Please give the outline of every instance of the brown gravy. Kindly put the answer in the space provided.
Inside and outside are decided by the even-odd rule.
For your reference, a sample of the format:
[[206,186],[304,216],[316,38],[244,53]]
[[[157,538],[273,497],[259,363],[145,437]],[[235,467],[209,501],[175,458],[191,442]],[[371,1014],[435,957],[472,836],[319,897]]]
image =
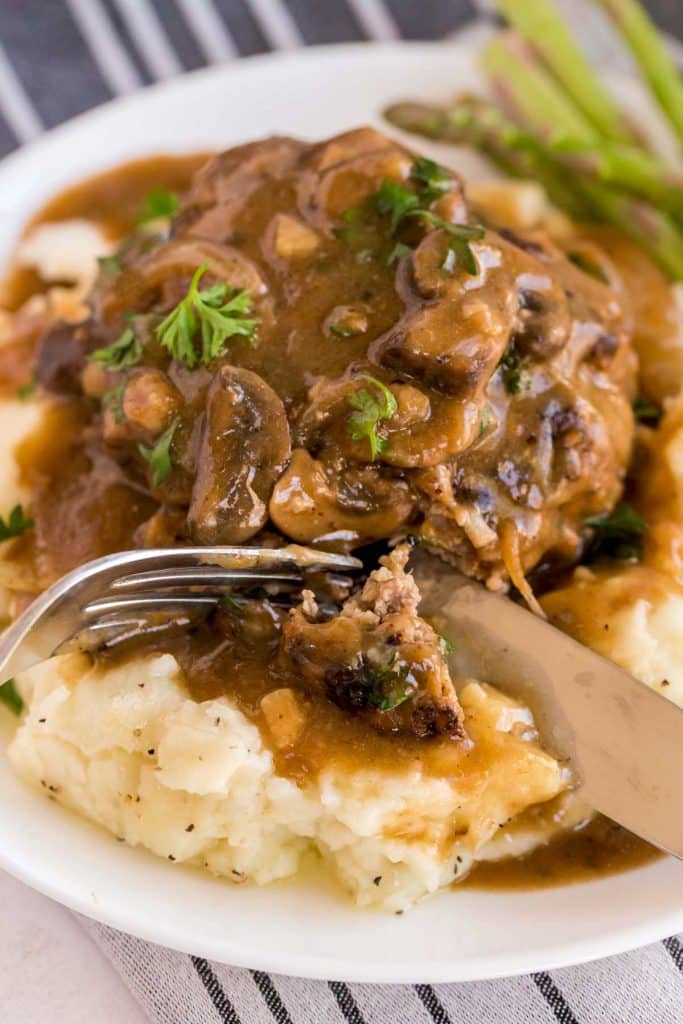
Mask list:
[[[553,842],[525,858],[478,866],[465,884],[470,887],[492,889],[519,889],[566,884],[637,867],[661,855],[653,848],[607,820],[599,818],[592,823]],[[29,225],[75,217],[91,218],[101,224],[112,239],[122,238],[133,228],[145,196],[153,188],[184,190],[206,154],[184,156],[160,156],[134,162],[97,176],[60,193],[35,215]],[[72,507],[70,516],[53,516],[53,534],[38,539],[38,550],[31,553],[40,579],[40,544],[54,552],[63,548],[72,564],[131,545],[133,531],[151,512],[148,497],[111,478],[103,489],[89,496],[86,507]],[[67,456],[86,420],[78,400],[68,400],[55,405],[42,432],[23,446],[18,456],[26,479],[34,484],[58,461],[65,463],[65,471],[54,482],[67,493],[80,467]],[[295,750],[281,757],[280,769],[301,781],[315,768],[316,746],[323,752],[333,738],[340,756],[357,757],[360,748],[367,754],[367,729],[332,705],[312,717],[311,734],[318,738],[309,742],[305,759]],[[220,657],[210,648],[216,637],[203,641],[201,631],[190,638],[185,636],[164,644],[198,682],[194,692],[200,698],[226,691]],[[259,717],[259,698],[275,683],[286,686],[286,679],[274,679],[278,671],[267,666],[269,648],[262,644],[263,660],[232,661],[231,670],[241,672],[239,698],[243,710],[257,721]],[[426,759],[424,744],[406,738],[400,746],[394,738],[373,736],[372,755],[380,764],[413,758],[431,760],[443,770],[443,755],[447,755],[447,741],[436,741]],[[1,297],[4,305],[13,310],[46,286],[33,271],[18,268],[6,280]],[[55,491],[43,494],[43,501],[55,502]],[[74,537],[73,526],[77,519],[80,542]],[[58,504],[63,508],[69,504],[67,497]],[[116,508],[127,510],[125,515],[116,513]],[[56,566],[64,572],[70,565]],[[455,762],[463,755],[454,752]]]
[[[186,191],[196,171],[209,156],[206,152],[183,155],[159,155],[129,162],[86,179],[60,192],[46,203],[27,223],[24,235],[39,224],[81,218],[96,222],[113,242],[120,240],[134,229],[145,199],[152,190]],[[33,294],[44,290],[45,285],[34,270],[28,267],[16,266],[2,283],[0,294],[0,305],[14,311]]]
[[500,861],[477,864],[472,872],[461,884],[469,888],[492,890],[527,890],[537,888],[548,888],[588,881],[604,876],[638,868],[659,859],[663,854],[646,842],[604,817],[599,816],[578,830],[560,835],[527,856]]

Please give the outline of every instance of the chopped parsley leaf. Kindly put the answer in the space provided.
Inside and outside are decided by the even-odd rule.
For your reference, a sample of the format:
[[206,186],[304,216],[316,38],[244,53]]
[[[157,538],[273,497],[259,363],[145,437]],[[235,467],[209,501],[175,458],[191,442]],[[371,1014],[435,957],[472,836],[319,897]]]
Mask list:
[[396,242],[387,258],[387,265],[391,266],[394,263],[399,261],[402,257],[411,253],[412,251],[409,246],[402,242]]
[[514,347],[510,346],[506,351],[500,361],[499,365],[502,371],[503,379],[506,392],[512,395],[517,394],[523,390],[528,390],[529,384],[528,374],[524,368],[522,359],[520,355]]
[[379,190],[369,200],[373,208],[381,215],[390,215],[390,229],[392,234],[396,231],[401,221],[408,215],[417,212],[421,205],[418,195],[405,185],[385,178],[381,183]]
[[149,464],[152,474],[152,483],[154,487],[158,487],[165,481],[172,471],[173,465],[171,453],[171,447],[174,435],[179,423],[177,417],[152,447],[139,444],[138,451]]
[[101,400],[102,409],[110,411],[112,414],[116,423],[120,423],[124,420],[123,403],[123,395],[126,385],[123,381],[121,384],[107,391],[102,395]]
[[229,592],[221,596],[218,602],[219,607],[226,612],[236,615],[242,615],[242,604],[234,597]]
[[[242,336],[254,341],[254,336],[259,320],[245,316],[252,310],[252,300],[246,290],[233,288],[228,284],[215,284],[207,289],[199,290],[199,281],[208,268],[208,263],[203,263],[194,273],[187,294],[156,328],[155,332],[162,346],[177,360],[192,368],[199,362],[207,364],[222,354],[227,340],[234,336]],[[201,345],[198,351],[196,343],[196,336],[198,329]]]
[[98,363],[106,369],[110,369],[117,372],[137,364],[142,356],[142,345],[133,328],[127,326],[118,338],[108,346],[94,350],[89,356],[90,360]]
[[35,372],[31,376],[31,377],[27,382],[16,389],[16,395],[20,400],[24,401],[33,395],[37,388],[37,380]]
[[376,389],[374,393],[364,388],[348,396],[347,401],[355,411],[348,416],[347,429],[352,439],[359,442],[367,437],[370,445],[371,459],[373,462],[378,454],[387,450],[389,441],[377,433],[378,424],[393,417],[398,407],[395,397],[386,385],[370,375],[364,374],[360,376],[366,380]]
[[4,541],[19,536],[26,530],[32,527],[34,523],[33,519],[25,516],[21,504],[14,506],[10,512],[6,522],[0,515],[0,541]]
[[367,705],[381,712],[391,711],[407,700],[413,695],[415,688],[414,680],[408,678],[408,665],[396,667],[397,654],[395,650],[385,663],[377,667],[370,665],[364,658],[362,662],[362,672],[363,680],[367,688]]
[[24,707],[24,702],[17,690],[14,679],[11,679],[0,686],[0,703],[4,704],[8,709],[18,716],[22,711]]
[[161,218],[170,218],[177,212],[179,205],[179,199],[178,194],[172,191],[160,190],[152,190],[146,198],[142,209],[137,219],[139,226]]
[[96,259],[101,272],[112,275],[118,273],[122,270],[122,265],[120,259],[114,255],[112,255],[99,257]]
[[[484,237],[484,228],[466,224],[454,224],[435,214],[430,207],[440,196],[455,187],[446,169],[426,158],[416,158],[411,171],[411,181],[418,186],[417,192],[405,184],[384,178],[377,192],[368,197],[363,209],[355,208],[344,211],[342,216],[345,221],[355,227],[356,234],[361,229],[364,211],[389,217],[390,234],[394,235],[401,224],[410,218],[421,217],[447,234],[449,253],[443,265],[444,269],[452,270],[458,261],[469,275],[477,275],[478,267],[470,242]],[[395,246],[389,256],[388,264],[393,262],[409,248],[399,249]],[[335,234],[352,244],[346,228],[336,229]]]
[[420,199],[423,204],[429,205],[442,195],[452,190],[455,185],[451,173],[447,168],[428,158],[419,156],[415,158],[411,172],[411,178],[418,183]]
[[595,529],[595,535],[588,552],[588,557],[591,561],[601,555],[624,560],[633,560],[641,558],[643,546],[643,538],[646,526],[644,518],[627,503],[622,503],[609,515],[588,518],[585,523]]
[[351,329],[342,323],[334,323],[329,325],[330,332],[340,337],[347,338],[352,336],[355,332]]
[[456,645],[448,638],[442,635],[438,635],[439,649],[445,661],[452,654],[456,653],[457,649]]
[[662,414],[662,411],[660,407],[644,398],[638,396],[633,403],[633,409],[634,415],[637,421],[653,426],[658,424]]

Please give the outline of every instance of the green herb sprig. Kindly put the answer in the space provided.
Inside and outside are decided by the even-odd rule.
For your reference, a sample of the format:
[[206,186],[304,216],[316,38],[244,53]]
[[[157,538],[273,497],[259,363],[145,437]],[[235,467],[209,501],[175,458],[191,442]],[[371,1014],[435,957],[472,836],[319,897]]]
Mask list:
[[396,667],[397,653],[395,650],[384,664],[377,666],[372,665],[364,658],[362,662],[362,677],[367,690],[367,706],[381,712],[387,712],[393,710],[411,697],[415,691],[415,681],[409,677],[408,665]]
[[38,385],[35,370],[27,382],[16,389],[16,395],[22,402],[33,396],[36,391]]
[[140,444],[138,448],[139,452],[148,463],[152,473],[152,483],[154,487],[160,486],[168,477],[172,471],[173,465],[171,450],[174,435],[179,425],[179,420],[176,418],[153,446],[147,446]]
[[109,255],[105,256],[97,257],[97,261],[100,272],[108,276],[113,276],[119,273],[123,268],[120,258],[115,255]]
[[[378,190],[367,199],[364,207],[367,212],[389,217],[390,234],[394,235],[400,226],[409,219],[418,217],[428,221],[431,225],[444,231],[448,237],[448,253],[443,267],[451,271],[458,262],[469,275],[478,274],[478,265],[470,243],[484,237],[484,228],[472,225],[451,223],[432,211],[430,207],[439,198],[454,187],[454,183],[447,169],[429,159],[417,157],[411,169],[410,179],[415,188],[389,179],[383,179]],[[337,230],[336,234],[351,244],[362,229],[363,210],[357,208],[344,211],[343,217],[346,227]],[[402,242],[398,242],[393,248],[388,259],[389,266],[411,250]]]
[[0,703],[4,704],[16,716],[20,715],[24,707],[24,701],[17,690],[14,679],[10,679],[0,687]]
[[642,516],[626,503],[622,503],[609,515],[591,517],[586,520],[586,524],[594,528],[595,535],[588,552],[588,559],[593,560],[602,555],[622,560],[636,560],[642,556],[643,542],[646,524]]
[[119,372],[138,363],[142,355],[142,344],[131,326],[125,328],[118,338],[108,346],[96,349],[89,356],[90,360],[98,363],[104,368]]
[[657,426],[661,418],[662,410],[658,405],[642,397],[637,397],[633,403],[633,409],[634,415],[637,421],[650,426]]
[[360,375],[374,387],[374,392],[364,388],[357,391],[347,397],[348,403],[355,411],[348,416],[347,429],[352,439],[359,442],[367,437],[370,446],[371,460],[375,461],[378,454],[386,451],[389,445],[388,440],[378,434],[377,429],[381,421],[388,420],[394,416],[398,407],[395,397],[386,385],[368,374]]
[[519,394],[521,391],[528,390],[530,383],[528,374],[524,366],[522,358],[519,353],[514,347],[510,346],[506,351],[500,361],[499,366],[501,369],[506,392],[512,395]]
[[[193,368],[199,363],[207,364],[222,354],[226,341],[233,336],[242,336],[252,341],[260,319],[246,316],[252,309],[252,300],[246,290],[234,288],[228,284],[216,284],[207,289],[199,290],[199,283],[209,265],[205,262],[195,271],[186,295],[156,328],[155,332],[161,344],[177,361],[185,363],[189,368]],[[200,339],[199,349],[196,343],[197,331]]]
[[124,421],[123,399],[126,383],[122,383],[107,391],[101,396],[101,403],[102,409],[111,412],[116,423],[120,423]]
[[440,652],[444,660],[448,660],[446,659],[457,651],[457,646],[446,636],[439,634],[438,637],[438,643]]
[[10,539],[15,538],[34,525],[34,520],[24,515],[22,506],[19,503],[12,508],[6,521],[0,515],[0,541],[4,541]]
[[161,218],[169,218],[174,216],[179,207],[179,197],[176,192],[163,190],[152,190],[146,198],[141,211],[137,219],[137,224],[142,225]]

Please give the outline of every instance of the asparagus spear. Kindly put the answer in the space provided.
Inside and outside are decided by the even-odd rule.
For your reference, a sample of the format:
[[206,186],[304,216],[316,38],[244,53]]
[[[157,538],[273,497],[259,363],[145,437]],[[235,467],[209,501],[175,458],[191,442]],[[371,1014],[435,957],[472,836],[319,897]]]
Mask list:
[[614,225],[628,235],[655,259],[666,273],[675,280],[683,281],[683,237],[672,220],[650,204],[615,190],[588,182],[584,182],[581,189],[593,204],[600,218]]
[[637,147],[607,142],[598,145],[578,143],[568,139],[548,143],[558,161],[569,169],[610,184],[616,185],[639,196],[646,198],[683,221],[683,174],[670,169],[655,157]]
[[[575,172],[615,184],[652,201],[678,216],[683,216],[683,182],[680,174],[671,171],[654,156],[635,146],[598,138],[592,127],[576,109],[522,41],[511,34],[495,39],[484,48],[482,61],[494,91],[517,122],[533,132],[539,133],[553,152],[553,159]],[[515,138],[510,135],[509,143],[518,147],[528,144],[532,136],[522,135]]]
[[599,134],[608,139],[624,142],[633,141],[633,137],[624,118],[587,59],[575,42],[568,28],[556,10],[553,0],[497,0],[497,6],[507,20],[542,56],[571,99],[583,113]]
[[545,136],[563,135],[580,141],[594,141],[598,136],[592,124],[573,103],[539,63],[533,51],[521,38],[513,33],[505,33],[495,37],[482,48],[481,63],[495,93],[512,116]]
[[661,107],[669,119],[679,138],[683,141],[683,81],[657,28],[638,0],[594,0],[605,10],[631,50]]
[[607,221],[631,236],[675,279],[683,280],[683,237],[671,219],[651,205],[586,176],[578,178],[568,185],[566,171],[556,163],[556,155],[552,146],[523,132],[504,118],[498,109],[485,101],[466,99],[447,110],[411,103],[395,104],[384,113],[392,123],[403,130],[414,131],[432,138],[460,143],[467,142],[480,149],[509,174],[512,154],[526,153],[526,161],[513,164],[516,175],[534,178],[542,183],[553,201],[574,216]]
[[472,146],[483,153],[503,172],[514,177],[540,181],[553,203],[577,218],[587,217],[591,210],[567,181],[565,174],[544,157],[538,140],[533,140],[537,145],[515,146],[512,141],[521,134],[514,124],[506,120],[498,108],[484,100],[464,96],[455,106],[446,109],[423,103],[403,102],[394,104],[383,112],[387,120],[401,130],[437,140]]

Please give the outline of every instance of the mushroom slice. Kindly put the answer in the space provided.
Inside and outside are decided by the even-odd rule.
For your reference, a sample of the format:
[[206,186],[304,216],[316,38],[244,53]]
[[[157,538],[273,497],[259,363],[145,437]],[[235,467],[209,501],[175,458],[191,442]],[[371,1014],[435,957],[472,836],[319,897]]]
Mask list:
[[280,398],[260,376],[246,369],[225,365],[218,370],[208,391],[204,426],[200,447],[197,470],[188,516],[189,533],[197,543],[209,545],[243,543],[263,528],[268,516],[268,503],[275,484],[288,462],[291,451],[289,429],[284,406]]
[[414,516],[416,500],[406,482],[385,472],[378,466],[355,466],[342,463],[328,464],[315,459],[302,447],[293,451],[291,463],[274,488],[270,504],[270,515],[275,526],[287,536],[300,543],[333,543],[337,546],[350,547],[391,536]]

